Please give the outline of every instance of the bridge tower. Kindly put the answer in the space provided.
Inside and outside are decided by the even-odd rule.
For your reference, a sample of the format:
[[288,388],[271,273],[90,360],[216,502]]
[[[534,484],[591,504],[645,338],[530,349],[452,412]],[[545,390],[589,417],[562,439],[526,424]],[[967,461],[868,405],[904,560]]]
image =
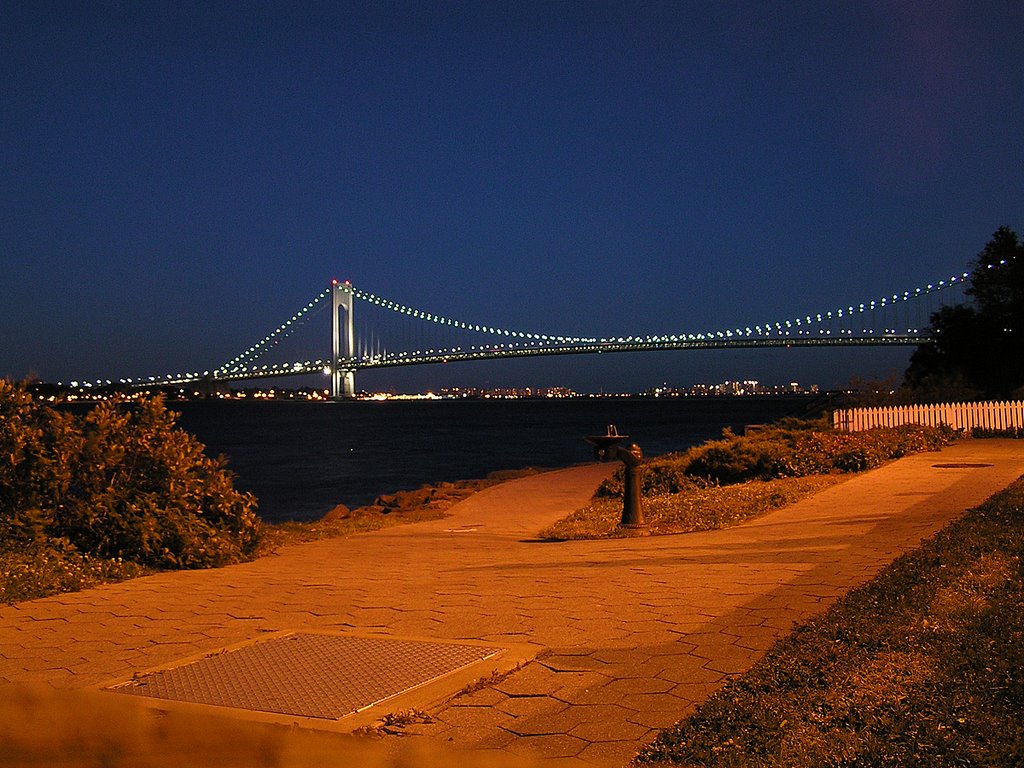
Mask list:
[[[354,397],[355,393],[353,361],[355,357],[353,311],[354,296],[349,282],[340,283],[336,279],[332,283],[332,328],[331,395],[334,400]],[[340,312],[344,310],[344,328],[340,317]]]

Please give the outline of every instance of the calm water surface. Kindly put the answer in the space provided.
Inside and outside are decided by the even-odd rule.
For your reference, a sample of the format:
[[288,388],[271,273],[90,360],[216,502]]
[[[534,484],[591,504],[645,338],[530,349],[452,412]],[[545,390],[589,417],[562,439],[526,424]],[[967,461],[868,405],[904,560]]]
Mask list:
[[173,403],[169,407],[182,414],[180,424],[198,437],[212,454],[226,454],[238,487],[258,496],[260,516],[269,521],[316,519],[340,502],[352,507],[369,504],[376,495],[431,483],[483,477],[491,471],[529,467],[560,467],[591,460],[591,451],[582,438],[588,434],[603,434],[608,424],[615,424],[620,434],[629,434],[648,456],[679,450],[719,435],[723,427],[742,428],[745,424],[760,423],[800,412],[808,405],[807,397],[786,398],[600,399],[499,401],[275,402],[216,401]]

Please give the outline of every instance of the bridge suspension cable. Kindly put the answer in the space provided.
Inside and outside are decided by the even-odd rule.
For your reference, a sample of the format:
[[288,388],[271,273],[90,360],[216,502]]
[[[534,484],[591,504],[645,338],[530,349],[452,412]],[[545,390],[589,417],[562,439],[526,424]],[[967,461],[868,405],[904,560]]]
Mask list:
[[[543,334],[454,320],[427,311],[406,306],[351,286],[353,296],[368,303],[408,317],[452,328],[471,331],[495,337],[506,337],[541,344],[576,345],[642,343],[652,344],[723,339],[792,336],[828,335],[832,333],[827,326],[862,315],[899,306],[908,302],[919,302],[923,297],[963,285],[969,274],[965,273],[906,291],[777,321],[696,332],[684,331],[667,334],[645,334],[602,337],[588,337],[559,334]],[[885,328],[882,333],[920,335],[926,318],[917,318],[918,322],[906,324],[904,328]],[[380,339],[364,346],[374,350],[368,357],[379,357]],[[855,334],[851,327],[833,332],[849,335]],[[454,346],[445,351],[456,351],[462,348]]]
[[[460,320],[396,302],[343,282],[319,293],[271,332],[213,370],[120,380],[133,385],[180,384],[207,378],[227,381],[344,370],[348,375],[358,369],[464,360],[597,352],[769,346],[859,344],[921,344],[929,339],[928,326],[936,301],[959,290],[961,299],[971,274],[966,272],[901,292],[779,320],[701,331],[682,331],[666,334],[641,334],[603,337],[529,331]],[[360,337],[342,353],[331,355],[325,349],[304,360],[257,364],[328,305],[334,289],[346,290],[361,305],[356,314],[363,318],[371,308],[370,321],[359,320]],[[415,330],[397,331],[375,315],[398,318]]]
[[330,291],[324,290],[271,332],[250,347],[216,368],[213,372],[215,378],[251,369],[253,363],[284,339],[289,337],[293,333],[310,317],[323,310],[327,305],[326,299],[330,297]]
[[498,336],[540,340],[567,344],[590,343],[596,342],[597,338],[592,338],[552,334],[542,334],[478,324],[456,320],[422,310],[406,306],[349,285],[352,293],[356,298],[403,315],[459,329]]

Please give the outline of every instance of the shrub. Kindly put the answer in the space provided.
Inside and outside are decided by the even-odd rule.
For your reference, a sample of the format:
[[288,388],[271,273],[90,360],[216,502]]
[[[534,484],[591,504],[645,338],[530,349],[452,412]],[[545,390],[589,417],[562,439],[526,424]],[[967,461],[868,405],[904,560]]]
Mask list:
[[694,449],[688,458],[685,471],[688,475],[703,478],[722,484],[730,484],[752,479],[767,479],[784,475],[778,469],[784,459],[782,446],[775,441],[758,436],[754,438],[734,437],[707,443]]
[[1003,429],[998,429],[979,427],[975,427],[971,429],[971,436],[975,438],[1001,438],[1020,439],[1024,438],[1024,428],[1018,427],[1010,427]]
[[[957,435],[951,428],[910,425],[853,433],[834,431],[821,422],[798,422],[787,420],[748,436],[736,436],[726,429],[722,439],[707,442],[683,452],[652,459],[644,465],[642,476],[642,492],[644,496],[677,493],[688,488],[719,484],[726,485],[750,481],[841,472],[858,472],[876,467],[889,460],[913,453],[937,449],[949,443]],[[598,496],[622,496],[622,469],[598,489]]]
[[[641,491],[643,496],[654,496],[678,493],[697,487],[703,487],[708,484],[686,474],[685,465],[681,459],[682,454],[668,454],[663,456],[653,458],[644,463],[641,478]],[[622,497],[624,490],[624,475],[622,467],[618,467],[612,477],[602,482],[595,494],[598,497],[609,498]]]
[[155,568],[216,566],[241,560],[252,555],[260,534],[253,496],[236,491],[223,459],[210,459],[193,436],[176,427],[176,414],[167,411],[160,396],[135,403],[102,403],[81,418],[33,403],[23,389],[0,381],[0,535],[8,545],[21,546],[47,539],[62,539],[82,555],[128,561]]
[[59,501],[68,491],[82,441],[73,415],[35,406],[30,395],[20,388],[0,379],[0,542],[14,547],[34,541],[43,535],[49,518],[46,513],[55,509]]
[[948,428],[905,425],[893,428],[882,428],[853,433],[814,430],[768,429],[749,437],[734,437],[700,446],[690,452],[686,473],[723,483],[731,483],[754,479],[766,480],[777,477],[810,475],[833,471],[848,472],[864,471],[901,456],[926,450],[936,450],[956,437],[954,431]]

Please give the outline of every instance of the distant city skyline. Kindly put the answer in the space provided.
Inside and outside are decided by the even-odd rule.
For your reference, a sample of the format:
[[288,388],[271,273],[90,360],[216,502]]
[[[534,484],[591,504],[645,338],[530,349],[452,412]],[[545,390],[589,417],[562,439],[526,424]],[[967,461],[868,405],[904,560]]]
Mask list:
[[[401,391],[394,389],[380,391],[362,390],[355,396],[360,399],[515,399],[532,398],[555,399],[599,397],[699,397],[766,396],[806,394],[818,394],[821,390],[817,384],[805,385],[795,381],[774,384],[745,379],[736,381],[698,382],[687,385],[655,385],[638,390],[606,391],[577,390],[567,386],[509,386],[495,387],[457,386],[417,391]],[[53,402],[62,401],[117,399],[162,393],[173,399],[247,399],[262,400],[281,399],[330,400],[330,389],[316,386],[297,386],[267,381],[255,386],[236,383],[232,387],[220,382],[211,386],[165,385],[138,388],[119,384],[100,384],[92,382],[55,383],[38,381],[28,382],[29,391],[39,398]]]

